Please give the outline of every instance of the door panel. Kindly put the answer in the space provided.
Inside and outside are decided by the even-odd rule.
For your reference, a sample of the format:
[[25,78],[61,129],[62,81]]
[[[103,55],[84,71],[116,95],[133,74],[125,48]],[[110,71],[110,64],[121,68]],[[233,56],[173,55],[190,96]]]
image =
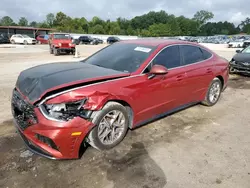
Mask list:
[[187,81],[186,95],[187,93],[186,101],[187,99],[186,103],[195,102],[196,102],[200,101],[204,99],[204,94],[207,90],[210,83],[214,76],[213,73],[213,68],[214,70],[212,59],[204,60],[205,59],[202,52],[199,47],[186,45],[183,45],[180,47],[183,58],[183,62],[186,68],[187,76],[186,83]]
[[185,96],[186,80],[186,73],[185,68],[180,67],[181,65],[181,58],[178,44],[174,46],[166,47],[155,57],[151,65],[146,70],[150,71],[152,65],[160,65],[164,66],[168,69],[168,73],[164,75],[157,75],[151,79],[148,79],[150,73],[145,74],[143,82],[146,85],[143,87],[139,87],[138,93],[140,93],[137,99],[140,104],[141,104],[141,108],[138,112],[137,117],[139,122],[145,120],[149,119],[178,107],[184,104],[185,100],[184,101]]
[[148,75],[146,74],[139,79],[143,79],[135,85],[131,85],[131,87],[137,88],[135,100],[138,105],[136,108],[137,114],[135,114],[135,124],[137,124],[161,114],[176,108],[181,105],[180,99],[183,94],[183,90],[185,86],[185,73],[183,73],[179,70],[171,70],[168,74],[164,75],[158,75],[151,79],[148,79]]

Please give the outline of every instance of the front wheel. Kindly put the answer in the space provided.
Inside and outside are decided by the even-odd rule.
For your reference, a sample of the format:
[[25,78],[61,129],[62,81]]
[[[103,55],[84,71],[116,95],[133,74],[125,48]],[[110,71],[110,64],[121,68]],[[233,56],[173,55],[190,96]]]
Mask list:
[[54,48],[53,47],[53,52],[56,57],[57,55],[58,57],[59,53],[58,49]]
[[124,138],[127,132],[129,123],[129,119],[128,114],[125,107],[122,105],[118,103],[114,102],[110,102],[105,105],[103,109],[96,114],[93,119],[93,123],[96,125],[91,131],[88,136],[89,144],[93,147],[99,150],[105,150],[110,149],[114,147],[120,143]]
[[28,42],[26,40],[22,43],[24,43],[24,45],[28,45]]
[[220,80],[221,79],[215,78],[214,78],[209,87],[204,101],[201,103],[207,106],[211,106],[215,105],[218,101],[220,97],[222,89],[222,84]]

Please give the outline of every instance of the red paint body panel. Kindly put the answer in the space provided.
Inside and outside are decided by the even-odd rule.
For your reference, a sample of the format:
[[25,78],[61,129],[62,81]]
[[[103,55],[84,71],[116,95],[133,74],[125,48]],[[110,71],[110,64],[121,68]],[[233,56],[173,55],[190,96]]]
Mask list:
[[48,39],[45,39],[39,36],[35,39],[38,41],[40,41],[41,44],[48,44]]
[[[198,44],[180,41],[158,40],[132,40],[130,41],[123,41],[123,43],[132,43],[157,46],[156,49],[137,71],[130,74],[125,74],[111,80],[107,78],[101,78],[107,81],[95,83],[64,91],[54,96],[49,96],[45,101],[46,104],[62,103],[79,100],[87,97],[87,102],[83,105],[84,109],[95,111],[101,110],[108,101],[122,101],[128,104],[131,108],[133,112],[133,123],[132,128],[156,116],[193,102],[199,102],[204,100],[209,86],[212,80],[216,77],[221,77],[224,83],[224,88],[226,88],[228,79],[228,62],[204,47],[208,51],[214,55],[211,58],[202,62],[169,70],[167,74],[159,75],[155,75],[154,78],[149,79],[149,74],[141,74],[145,68],[160,51],[165,47],[169,45],[182,44],[190,44],[200,46]],[[48,152],[56,158],[62,159],[69,158],[78,158],[78,154],[80,146],[85,137],[94,126],[91,122],[78,117],[63,123],[53,121],[46,119],[37,107],[35,111],[38,118],[38,124],[29,127],[23,132],[25,136],[37,145]],[[52,139],[59,148],[59,151],[55,150],[40,142],[34,136],[35,132]],[[72,132],[82,132],[81,136],[75,137],[70,136]],[[94,80],[85,80],[70,84],[86,83]],[[48,91],[46,91],[37,102],[41,102]],[[53,90],[65,87],[66,86],[59,86]]]
[[[36,108],[35,111],[38,118],[39,123],[31,126],[24,130],[25,131],[19,130],[24,134],[26,138],[34,143],[39,147],[54,157],[58,159],[70,159],[79,157],[79,151],[82,141],[94,125],[90,122],[79,117],[67,122],[58,122],[52,121],[47,119],[43,116],[38,108]],[[35,137],[35,134],[39,134],[47,137],[53,140],[56,145],[59,149],[59,151],[52,148],[40,141]],[[70,136],[74,132],[82,132],[81,136]]]

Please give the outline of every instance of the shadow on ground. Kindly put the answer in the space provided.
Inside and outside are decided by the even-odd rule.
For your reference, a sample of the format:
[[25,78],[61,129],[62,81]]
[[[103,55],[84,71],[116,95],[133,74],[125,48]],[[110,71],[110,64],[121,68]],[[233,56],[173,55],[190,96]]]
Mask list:
[[109,168],[105,165],[101,165],[101,169],[105,171],[107,170],[107,179],[113,183],[113,188],[153,188],[151,187],[163,188],[167,183],[165,175],[161,168],[157,165],[153,159],[151,159],[143,143],[138,142],[132,144],[130,150],[123,157],[119,158],[120,154],[115,151],[108,154],[105,158],[107,164],[109,164]]

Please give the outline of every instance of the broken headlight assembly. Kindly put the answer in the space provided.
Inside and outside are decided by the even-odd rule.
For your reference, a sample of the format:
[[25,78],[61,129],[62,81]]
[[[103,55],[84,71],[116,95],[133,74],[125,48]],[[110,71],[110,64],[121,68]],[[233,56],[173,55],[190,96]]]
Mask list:
[[92,113],[92,111],[83,109],[83,106],[87,100],[87,99],[77,101],[64,103],[56,104],[45,104],[40,105],[40,109],[44,116],[48,119],[56,121],[68,121],[74,118],[75,117],[81,117],[85,119],[89,119]]

